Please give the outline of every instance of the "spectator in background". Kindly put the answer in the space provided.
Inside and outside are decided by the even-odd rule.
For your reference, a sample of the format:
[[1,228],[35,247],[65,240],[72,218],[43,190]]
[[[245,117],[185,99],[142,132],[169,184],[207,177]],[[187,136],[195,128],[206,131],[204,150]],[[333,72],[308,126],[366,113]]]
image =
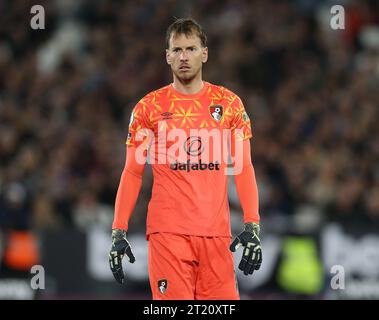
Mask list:
[[[346,32],[332,31],[329,27],[330,10],[323,14],[323,6],[328,1],[311,1],[308,6],[302,1],[192,1],[143,1],[138,5],[129,1],[74,1],[72,5],[64,1],[45,2],[46,30],[29,29],[29,10],[23,0],[1,1],[0,10],[5,13],[0,22],[0,213],[1,228],[76,227],[79,197],[83,190],[95,189],[90,202],[112,206],[122,165],[123,149],[114,152],[115,145],[121,146],[134,100],[153,87],[160,87],[169,81],[170,74],[160,62],[165,27],[172,21],[172,16],[192,16],[202,22],[211,40],[211,58],[204,76],[214,83],[221,83],[240,94],[252,119],[257,142],[253,152],[258,184],[263,184],[261,207],[268,224],[276,216],[288,217],[304,204],[312,206],[330,217],[366,214],[375,219],[375,196],[378,183],[379,144],[378,113],[379,50],[376,45],[379,7],[377,1],[353,1],[346,5]],[[143,217],[151,179],[145,179],[135,217]],[[135,223],[144,229],[144,219],[136,218]],[[9,209],[19,213],[10,216]]]

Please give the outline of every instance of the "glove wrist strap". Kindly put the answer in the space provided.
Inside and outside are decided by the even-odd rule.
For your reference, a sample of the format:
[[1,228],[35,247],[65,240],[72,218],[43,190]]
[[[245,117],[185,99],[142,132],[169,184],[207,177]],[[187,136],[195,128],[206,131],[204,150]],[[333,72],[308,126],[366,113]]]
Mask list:
[[247,222],[249,223],[245,223],[245,231],[253,233],[255,233],[258,237],[260,232],[260,228],[259,224],[252,222]]
[[125,239],[126,237],[126,232],[125,230],[117,229],[113,229],[112,232],[112,239],[117,241],[120,240]]

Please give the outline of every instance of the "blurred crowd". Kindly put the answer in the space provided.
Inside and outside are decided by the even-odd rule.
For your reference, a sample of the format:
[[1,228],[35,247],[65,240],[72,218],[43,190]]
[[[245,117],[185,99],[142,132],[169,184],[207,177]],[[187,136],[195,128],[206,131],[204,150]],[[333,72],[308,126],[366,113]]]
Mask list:
[[[0,229],[35,230],[55,230],[74,227],[84,229],[94,224],[111,227],[114,201],[125,158],[125,143],[129,118],[135,103],[147,93],[171,82],[171,73],[165,61],[165,31],[175,17],[193,16],[203,26],[208,36],[209,60],[204,67],[204,80],[228,87],[241,97],[250,116],[254,133],[252,153],[260,195],[260,208],[262,219],[267,222],[294,217],[302,217],[314,227],[328,220],[379,221],[379,127],[376,122],[379,116],[379,3],[375,1],[339,1],[345,8],[345,30],[333,30],[330,26],[330,6],[338,2],[308,0],[286,1],[235,0],[159,1],[52,0],[39,2],[45,9],[45,30],[33,30],[30,26],[30,9],[36,2],[21,0],[1,0],[0,10],[3,14],[0,20]],[[147,167],[139,200],[131,222],[134,230],[144,229],[147,206],[151,193],[151,168]],[[231,192],[230,200],[233,214],[241,214],[235,193]]]

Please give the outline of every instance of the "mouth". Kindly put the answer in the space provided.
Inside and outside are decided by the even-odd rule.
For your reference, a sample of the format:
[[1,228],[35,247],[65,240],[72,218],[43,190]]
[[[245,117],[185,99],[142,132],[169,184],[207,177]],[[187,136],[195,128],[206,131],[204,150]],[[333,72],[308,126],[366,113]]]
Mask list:
[[186,65],[182,65],[184,66],[180,66],[179,69],[181,71],[186,72],[184,71],[189,71],[190,70],[190,66]]

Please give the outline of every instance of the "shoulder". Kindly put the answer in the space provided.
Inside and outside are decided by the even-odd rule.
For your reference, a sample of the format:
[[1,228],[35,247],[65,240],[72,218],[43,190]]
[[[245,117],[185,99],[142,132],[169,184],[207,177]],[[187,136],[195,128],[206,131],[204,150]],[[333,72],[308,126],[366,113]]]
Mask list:
[[155,114],[159,111],[159,106],[162,102],[162,98],[167,96],[167,91],[169,86],[168,85],[166,86],[150,92],[141,98],[135,105],[133,109],[133,116],[139,115],[144,117],[147,118],[154,118]]
[[139,101],[140,104],[149,105],[153,105],[158,101],[167,95],[167,93],[169,89],[169,85],[167,85],[165,86],[150,92],[147,94],[141,99]]
[[226,100],[231,103],[236,100],[241,101],[240,97],[234,92],[227,88],[223,86],[209,83],[209,90],[214,93],[221,97],[222,97],[223,100]]

